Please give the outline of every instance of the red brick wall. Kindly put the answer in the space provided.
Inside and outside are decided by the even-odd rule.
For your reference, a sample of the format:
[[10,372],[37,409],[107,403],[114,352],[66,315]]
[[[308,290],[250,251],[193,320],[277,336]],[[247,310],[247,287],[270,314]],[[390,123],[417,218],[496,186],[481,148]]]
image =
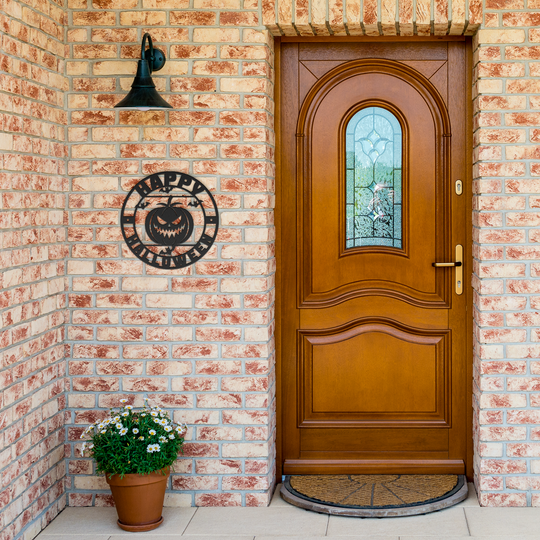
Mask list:
[[[266,505],[274,475],[274,255],[272,218],[274,165],[272,39],[260,29],[257,1],[248,0],[143,0],[141,9],[139,0],[71,0],[67,70],[72,88],[68,96],[71,188],[69,201],[69,375],[71,381],[69,441],[70,505],[110,505],[110,496],[102,478],[94,477],[92,461],[80,458],[78,438],[82,428],[124,398],[139,406],[144,396],[173,412],[175,419],[190,424],[185,453],[172,477],[167,505]],[[130,188],[148,173],[172,170],[193,174],[213,191],[220,211],[221,226],[216,243],[202,260],[183,270],[164,271],[147,266],[134,257],[123,242],[119,222],[120,207]],[[137,112],[112,109],[131,86],[143,32],[149,30],[155,45],[165,51],[167,62],[164,69],[153,76],[157,87],[175,109],[167,112]]]
[[[475,443],[475,479],[483,506],[540,506],[540,461],[539,424],[540,352],[538,326],[540,322],[539,240],[540,208],[540,149],[538,145],[540,132],[540,69],[540,35],[537,28],[539,13],[525,11],[525,0],[485,0],[484,27],[474,38],[475,83],[474,87],[475,127],[474,138],[474,233],[475,349],[474,371]],[[528,2],[530,10],[537,7],[534,2]]]
[[65,382],[64,323],[66,300],[65,257],[67,253],[64,214],[67,194],[64,93],[67,88],[67,80],[64,75],[64,35],[65,13],[63,1],[43,0],[35,2],[4,0],[0,4],[0,198],[1,283],[0,304],[2,323],[0,337],[0,539],[7,540],[17,537],[33,538],[65,505],[64,412],[66,403]]
[[[63,423],[67,424],[70,505],[111,505],[103,480],[93,475],[92,461],[79,455],[78,437],[83,427],[125,397],[138,406],[145,394],[191,426],[185,452],[170,483],[167,505],[266,505],[275,472],[273,194],[274,190],[273,73],[272,37],[261,29],[261,11],[272,33],[324,34],[346,31],[339,2],[329,0],[328,11],[311,2],[311,27],[301,3],[236,0],[69,0],[67,14],[54,0],[29,2],[0,1],[0,157],[2,294],[0,438],[1,505],[0,540],[33,536],[63,507]],[[346,2],[348,30],[353,34],[413,34],[427,34],[432,22],[436,34],[478,33],[474,40],[474,153],[475,427],[475,478],[482,505],[540,505],[539,399],[539,242],[540,109],[539,35],[536,6],[523,0],[471,2],[456,1],[429,20],[422,5],[399,0],[399,30],[391,19],[379,21],[370,10],[376,3]],[[212,189],[221,210],[221,227],[217,243],[205,258],[185,270],[167,272],[146,266],[132,256],[120,238],[119,209],[127,192],[143,175],[169,169],[191,173]],[[167,55],[167,65],[153,77],[160,91],[174,106],[174,111],[142,113],[112,109],[131,84],[142,35],[147,30]],[[65,290],[69,290],[69,334],[63,336]],[[69,380],[64,389],[65,351],[69,355]],[[64,171],[66,130],[70,149],[68,168]]]

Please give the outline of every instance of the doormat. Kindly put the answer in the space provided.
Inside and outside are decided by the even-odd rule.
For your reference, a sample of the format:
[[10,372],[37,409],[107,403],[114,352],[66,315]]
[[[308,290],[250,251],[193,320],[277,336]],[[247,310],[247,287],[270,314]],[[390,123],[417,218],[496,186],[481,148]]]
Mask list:
[[281,489],[281,497],[291,504],[315,512],[345,516],[368,517],[394,517],[423,514],[436,511],[455,505],[467,497],[468,489],[465,475],[399,475],[302,475],[286,476]]

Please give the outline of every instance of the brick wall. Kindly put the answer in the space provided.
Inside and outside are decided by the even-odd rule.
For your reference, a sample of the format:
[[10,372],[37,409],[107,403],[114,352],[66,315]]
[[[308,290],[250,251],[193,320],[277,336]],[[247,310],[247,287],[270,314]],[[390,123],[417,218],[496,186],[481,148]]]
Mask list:
[[[274,256],[272,219],[274,165],[272,40],[260,25],[259,6],[254,0],[70,0],[67,73],[70,79],[69,106],[70,180],[68,241],[70,253],[68,265],[70,322],[68,332],[70,392],[69,399],[69,505],[111,505],[110,493],[103,479],[93,476],[93,463],[80,457],[78,439],[83,427],[126,398],[134,405],[141,405],[144,395],[172,412],[176,420],[190,424],[185,453],[172,476],[166,505],[267,505],[274,476]],[[172,169],[194,175],[213,191],[220,211],[221,226],[216,243],[204,259],[185,269],[168,271],[149,267],[134,257],[123,242],[119,222],[120,208],[127,193],[145,174]],[[132,84],[143,33],[147,30],[168,60],[163,70],[154,74],[155,85],[175,110],[140,112],[112,109]]]
[[474,189],[474,227],[475,355],[474,364],[475,446],[476,450],[475,473],[482,506],[540,506],[540,459],[540,416],[540,335],[538,328],[540,321],[540,236],[538,230],[540,217],[540,62],[540,33],[538,28],[540,13],[534,11],[540,5],[534,0],[503,0],[485,0],[484,27],[474,39],[475,78]]
[[65,362],[64,345],[66,229],[64,215],[68,185],[65,168],[66,162],[64,93],[67,87],[64,71],[64,26],[65,10],[62,1],[21,2],[14,0],[3,0],[0,4],[0,194],[0,314],[1,318],[0,347],[0,539],[7,540],[17,537],[32,538],[65,506],[64,483],[65,471],[64,456]]
[[[31,538],[65,505],[63,494],[64,420],[67,424],[69,505],[111,505],[103,480],[93,474],[93,462],[80,456],[78,438],[82,428],[124,397],[138,406],[145,395],[191,425],[185,456],[179,460],[168,494],[167,505],[266,505],[275,475],[273,218],[273,40],[260,21],[274,34],[441,34],[476,34],[474,38],[474,269],[475,311],[474,399],[475,478],[482,505],[540,505],[540,284],[540,209],[540,34],[536,0],[455,1],[426,7],[426,2],[373,3],[329,1],[327,11],[317,2],[217,0],[69,0],[67,11],[53,0],[28,3],[0,0],[0,157],[2,294],[0,448],[1,492],[0,539]],[[164,271],[145,266],[129,252],[120,237],[119,210],[127,191],[146,174],[169,169],[191,173],[212,189],[220,208],[221,226],[217,242],[204,259],[184,270]],[[130,87],[143,32],[148,31],[169,60],[153,80],[175,110],[144,113],[112,109]],[[70,318],[65,339],[63,333],[66,273]],[[65,351],[69,358],[68,393],[64,388]],[[69,161],[65,169],[65,130],[69,144]]]

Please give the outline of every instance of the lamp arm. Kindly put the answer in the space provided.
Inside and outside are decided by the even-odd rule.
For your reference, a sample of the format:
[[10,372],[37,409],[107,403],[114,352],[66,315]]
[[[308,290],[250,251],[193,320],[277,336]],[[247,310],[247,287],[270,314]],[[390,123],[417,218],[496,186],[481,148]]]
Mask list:
[[[150,74],[153,70],[154,56],[154,51],[152,39],[149,33],[145,33],[143,36],[141,48],[141,59],[143,60],[147,59],[149,64]],[[146,50],[145,48],[146,40],[148,40],[149,44],[150,57],[148,60],[145,55]]]

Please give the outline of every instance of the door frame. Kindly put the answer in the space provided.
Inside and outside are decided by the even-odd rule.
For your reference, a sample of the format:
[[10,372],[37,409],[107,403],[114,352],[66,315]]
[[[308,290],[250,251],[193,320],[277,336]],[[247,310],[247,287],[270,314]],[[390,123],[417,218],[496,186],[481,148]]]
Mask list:
[[467,479],[471,482],[474,474],[473,467],[474,449],[473,438],[473,292],[471,279],[473,274],[472,238],[473,228],[472,223],[473,131],[472,76],[473,67],[472,48],[472,38],[461,36],[446,36],[421,37],[417,36],[405,37],[381,36],[377,37],[361,36],[335,37],[274,37],[275,55],[275,82],[274,93],[275,111],[276,159],[275,187],[276,275],[275,323],[276,365],[276,464],[277,483],[281,482],[283,460],[282,383],[282,340],[283,286],[281,269],[284,262],[282,235],[282,198],[281,194],[282,180],[281,170],[282,158],[281,114],[283,99],[281,95],[281,43],[310,43],[393,42],[465,41],[467,49],[466,57],[467,61],[466,68],[467,99],[466,116],[467,136],[465,141],[467,157],[466,172],[463,194],[466,198],[466,236],[465,259],[466,267],[470,270],[465,277],[464,292],[467,297],[467,341],[466,345],[467,355],[467,378],[466,398],[468,403],[467,412],[467,446],[465,466]]

